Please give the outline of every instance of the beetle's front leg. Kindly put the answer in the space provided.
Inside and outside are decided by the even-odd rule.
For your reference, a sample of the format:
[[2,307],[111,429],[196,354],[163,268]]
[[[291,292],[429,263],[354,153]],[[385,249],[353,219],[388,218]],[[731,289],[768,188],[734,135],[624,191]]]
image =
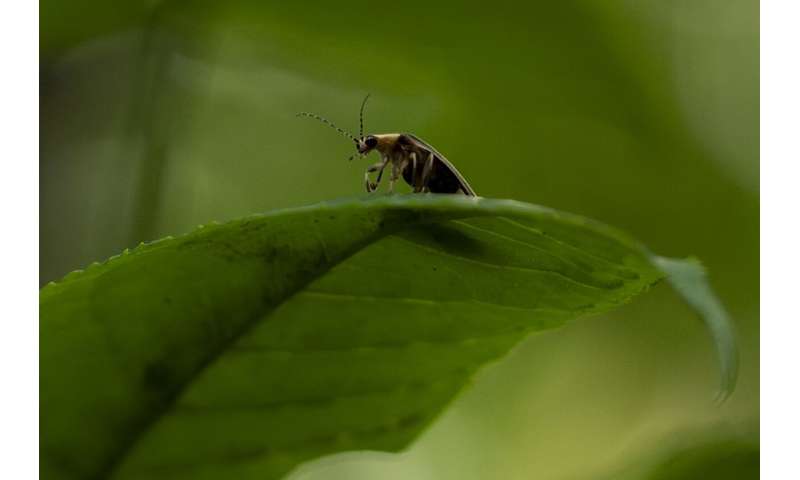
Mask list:
[[380,182],[382,177],[382,175],[386,166],[389,161],[389,157],[383,157],[383,158],[379,172],[375,182],[374,187],[377,188],[377,186]]
[[[369,167],[365,172],[364,176],[365,186],[368,193],[371,193],[377,189],[379,183],[384,169],[387,163],[387,159],[385,159],[381,162],[379,162]],[[374,172],[379,170],[379,173],[375,183],[370,182],[369,178],[369,174]]]

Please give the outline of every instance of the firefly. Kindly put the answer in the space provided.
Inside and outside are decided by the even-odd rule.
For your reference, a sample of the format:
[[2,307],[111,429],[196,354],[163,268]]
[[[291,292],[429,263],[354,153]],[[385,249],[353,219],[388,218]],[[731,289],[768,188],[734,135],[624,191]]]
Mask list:
[[[389,180],[389,193],[393,192],[396,181],[402,177],[405,182],[412,187],[415,193],[456,193],[471,196],[476,196],[475,192],[458,170],[446,158],[427,142],[410,133],[364,134],[364,109],[370,94],[362,101],[359,118],[360,129],[358,138],[322,117],[312,113],[302,112],[297,115],[313,118],[326,124],[354,142],[356,147],[356,153],[350,157],[350,161],[356,157],[363,158],[374,150],[379,153],[381,160],[365,170],[364,183],[367,192],[371,193],[376,191],[386,168],[391,165],[391,172]],[[370,174],[377,172],[377,176],[374,182],[370,180]]]

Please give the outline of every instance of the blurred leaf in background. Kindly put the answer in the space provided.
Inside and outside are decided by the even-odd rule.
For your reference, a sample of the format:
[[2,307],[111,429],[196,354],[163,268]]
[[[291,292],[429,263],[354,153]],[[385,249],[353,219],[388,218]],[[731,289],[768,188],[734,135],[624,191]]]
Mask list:
[[625,460],[623,465],[615,468],[611,474],[594,476],[591,478],[605,478],[617,480],[639,479],[656,480],[700,479],[748,479],[759,478],[759,466],[760,462],[758,443],[731,432],[717,431],[695,431],[687,430],[661,438],[646,448],[651,454]]
[[527,340],[499,365],[482,373],[473,387],[407,453],[395,459],[355,455],[298,473],[298,478],[425,478],[583,478],[620,464],[619,456],[644,454],[646,442],[689,426],[726,429],[753,442],[758,439],[758,203],[758,3],[740,0],[683,2],[578,0],[569,2],[407,2],[387,8],[371,2],[259,2],[255,1],[117,2],[44,0],[41,4],[40,280],[42,284],[142,241],[187,231],[197,224],[359,193],[366,163],[346,162],[353,145],[321,125],[293,117],[300,110],[316,111],[354,131],[360,101],[366,92],[374,94],[365,116],[367,131],[410,131],[429,141],[456,164],[481,196],[519,199],[572,211],[624,228],[660,253],[675,256],[696,255],[707,265],[712,281],[737,323],[742,345],[742,374],[736,394],[720,409],[711,405],[708,385],[714,385],[714,362],[701,326],[669,290],[663,287],[604,320],[591,319]]

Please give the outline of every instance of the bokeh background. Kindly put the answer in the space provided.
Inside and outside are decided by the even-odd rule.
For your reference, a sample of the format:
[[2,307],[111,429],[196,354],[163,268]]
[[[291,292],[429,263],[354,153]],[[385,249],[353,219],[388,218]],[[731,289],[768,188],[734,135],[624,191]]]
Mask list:
[[359,104],[370,91],[365,128],[372,133],[410,131],[427,140],[454,162],[481,196],[523,200],[585,215],[628,230],[658,253],[673,256],[697,255],[707,265],[713,284],[735,320],[741,343],[741,374],[738,389],[725,405],[715,407],[716,369],[710,338],[694,316],[664,284],[614,314],[577,320],[565,328],[529,338],[502,361],[486,369],[404,455],[347,454],[315,462],[292,475],[297,479],[666,478],[657,467],[699,444],[711,457],[719,446],[728,479],[747,471],[736,462],[756,462],[759,426],[759,4],[748,0],[577,0],[561,2],[482,2],[164,1],[41,0],[40,5],[40,284],[144,241],[188,231],[198,224],[361,193],[364,161],[347,163],[353,144],[321,124],[294,116],[299,111],[315,111],[356,132]]

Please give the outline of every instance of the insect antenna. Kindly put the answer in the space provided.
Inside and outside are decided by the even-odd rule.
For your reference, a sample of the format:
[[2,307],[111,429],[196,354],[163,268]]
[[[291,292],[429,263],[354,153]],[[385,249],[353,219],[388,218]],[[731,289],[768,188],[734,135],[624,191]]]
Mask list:
[[311,118],[318,120],[327,125],[335,129],[341,134],[357,143],[358,143],[358,139],[348,132],[340,128],[328,120],[318,115],[312,113],[306,112],[301,112],[296,115],[299,116],[303,116]]
[[363,138],[364,134],[363,123],[363,115],[365,106],[367,101],[370,96],[369,92],[362,102],[362,103],[360,111],[360,123],[359,138]]

